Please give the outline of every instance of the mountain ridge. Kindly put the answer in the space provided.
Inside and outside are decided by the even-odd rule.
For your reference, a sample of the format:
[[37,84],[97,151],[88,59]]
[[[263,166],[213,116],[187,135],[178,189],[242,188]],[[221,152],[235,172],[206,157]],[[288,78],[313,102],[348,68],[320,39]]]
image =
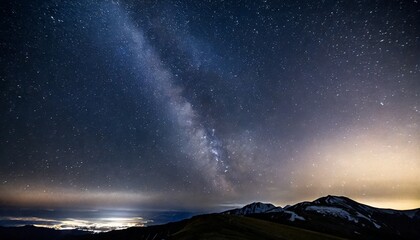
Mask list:
[[221,214],[246,212],[245,216],[257,218],[275,222],[323,232],[343,237],[355,239],[372,239],[372,235],[380,239],[420,239],[420,231],[415,229],[420,229],[420,209],[403,210],[387,209],[372,207],[343,196],[328,195],[317,199],[313,201],[306,201],[284,207],[284,208],[279,207],[273,208],[264,212],[255,212],[251,213],[248,205],[241,209],[234,209],[234,211],[226,211]]
[[30,230],[35,234],[25,234],[26,238],[19,237],[19,228],[8,228],[0,227],[0,236],[5,240],[31,239],[26,236],[30,236],[34,239],[39,239],[35,233],[40,232],[44,234],[51,232],[57,239],[68,240],[96,240],[119,239],[256,239],[356,239],[360,240],[381,239],[402,239],[411,240],[420,239],[420,208],[409,210],[382,209],[363,204],[343,196],[328,195],[311,201],[305,201],[283,207],[277,207],[271,203],[253,202],[241,208],[232,209],[219,213],[200,215],[176,222],[146,227],[135,227],[96,234],[76,235],[67,232],[68,234],[57,234],[56,230],[50,231],[33,227],[20,228]]

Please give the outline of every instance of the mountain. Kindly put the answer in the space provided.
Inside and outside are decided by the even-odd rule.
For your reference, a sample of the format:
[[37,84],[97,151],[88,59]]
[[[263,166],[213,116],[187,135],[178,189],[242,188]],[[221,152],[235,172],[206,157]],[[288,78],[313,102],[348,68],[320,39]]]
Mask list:
[[[303,202],[281,208],[268,203],[255,202],[238,209],[234,209],[217,214],[211,214],[196,216],[189,219],[157,226],[141,227],[135,227],[123,230],[110,231],[105,233],[77,235],[73,234],[60,234],[61,231],[50,229],[38,229],[33,227],[11,228],[0,228],[0,238],[5,240],[26,239],[52,239],[75,240],[142,239],[249,239],[354,239],[362,240],[373,239],[398,239],[409,240],[420,239],[420,209],[402,211],[398,210],[376,208],[359,203],[346,197],[334,196],[326,196],[310,202]],[[37,232],[43,234],[42,236],[33,234]]]
[[249,204],[241,208],[234,209],[223,212],[223,214],[246,215],[248,214],[263,213],[269,211],[276,208],[273,204],[267,203],[255,202],[250,204]]
[[347,238],[354,239],[420,239],[420,209],[408,210],[401,211],[397,210],[376,208],[359,203],[346,197],[334,196],[326,196],[311,202],[302,202],[295,205],[282,208],[277,207],[264,211],[255,212],[249,211],[245,214],[240,214],[242,209],[236,209],[234,213],[260,219],[302,228],[331,234]]

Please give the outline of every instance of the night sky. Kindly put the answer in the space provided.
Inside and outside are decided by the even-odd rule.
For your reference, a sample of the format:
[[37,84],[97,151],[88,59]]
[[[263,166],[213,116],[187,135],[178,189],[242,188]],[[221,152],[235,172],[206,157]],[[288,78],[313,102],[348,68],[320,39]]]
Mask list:
[[329,194],[344,195],[372,205],[402,209],[420,207],[420,3],[416,0],[390,1],[215,1],[10,1],[2,3],[0,23],[0,205],[5,207],[188,209],[206,209],[260,201],[268,201],[281,205],[312,199]]

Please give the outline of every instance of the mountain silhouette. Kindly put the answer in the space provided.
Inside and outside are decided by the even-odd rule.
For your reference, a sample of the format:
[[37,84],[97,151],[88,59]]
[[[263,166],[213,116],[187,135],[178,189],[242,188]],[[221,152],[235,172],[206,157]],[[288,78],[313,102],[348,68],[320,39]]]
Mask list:
[[200,215],[184,220],[160,225],[144,227],[135,227],[126,229],[94,234],[89,234],[79,231],[63,231],[29,226],[9,228],[1,227],[0,232],[1,239],[8,240],[32,239],[85,240],[132,239],[243,239],[356,239],[364,240],[371,239],[404,239],[411,240],[420,239],[420,209],[406,210],[399,210],[375,208],[355,201],[346,197],[329,195],[310,202],[302,202],[291,206],[277,207],[272,204],[256,202],[240,208],[212,214]]

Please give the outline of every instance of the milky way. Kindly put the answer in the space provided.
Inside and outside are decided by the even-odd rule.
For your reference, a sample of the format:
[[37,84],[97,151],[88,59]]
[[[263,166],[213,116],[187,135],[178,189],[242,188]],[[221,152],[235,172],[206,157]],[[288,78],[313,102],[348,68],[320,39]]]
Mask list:
[[1,11],[1,48],[0,159],[0,205],[5,206],[21,206],[177,208],[204,208],[259,200],[285,204],[331,194],[345,195],[378,206],[405,208],[418,206],[420,202],[420,96],[419,2],[415,1],[323,1],[318,3],[305,1],[242,1],[238,2],[214,1],[32,1],[27,3],[8,3]]
[[140,29],[136,28],[129,22],[124,22],[124,26],[123,30],[129,34],[127,41],[132,41],[130,50],[137,54],[133,64],[138,64],[144,76],[144,80],[152,86],[153,93],[156,100],[166,105],[170,119],[174,121],[180,135],[178,141],[182,143],[181,150],[197,169],[202,171],[206,176],[206,180],[212,181],[215,187],[219,187],[225,190],[227,183],[219,171],[228,169],[220,155],[218,143],[215,133],[215,129],[208,130],[200,121],[200,117],[194,109],[192,105],[183,95],[183,89],[176,85],[173,80],[170,70],[164,67],[160,58],[154,50],[146,41]]

